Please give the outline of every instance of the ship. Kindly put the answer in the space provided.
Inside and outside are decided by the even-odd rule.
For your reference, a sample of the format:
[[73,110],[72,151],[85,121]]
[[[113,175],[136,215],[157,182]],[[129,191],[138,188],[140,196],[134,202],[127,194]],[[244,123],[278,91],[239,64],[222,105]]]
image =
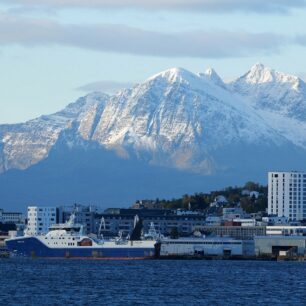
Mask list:
[[21,256],[25,257],[62,258],[84,258],[117,259],[141,259],[154,257],[155,253],[155,247],[156,239],[152,228],[150,228],[151,234],[149,240],[144,236],[142,240],[139,234],[136,238],[141,222],[136,222],[134,229],[130,236],[125,238],[121,235],[112,239],[103,239],[103,237],[87,235],[84,232],[83,225],[74,223],[75,215],[71,214],[70,218],[66,223],[60,224],[55,224],[50,227],[48,232],[44,235],[26,235],[12,238],[5,240],[6,245],[12,256],[20,257]]

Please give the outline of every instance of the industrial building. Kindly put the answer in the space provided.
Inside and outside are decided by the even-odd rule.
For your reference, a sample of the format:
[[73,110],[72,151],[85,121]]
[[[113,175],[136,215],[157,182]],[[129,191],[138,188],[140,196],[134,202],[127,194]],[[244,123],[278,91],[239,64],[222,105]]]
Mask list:
[[214,235],[224,237],[231,237],[237,239],[246,240],[250,240],[254,238],[254,236],[259,236],[266,235],[266,227],[264,226],[240,226],[242,225],[236,226],[214,226],[206,225],[204,226],[197,226],[193,229],[196,231],[199,231],[207,235],[213,234]]
[[302,255],[306,254],[306,236],[299,235],[287,236],[279,236],[273,235],[271,236],[259,236],[254,238],[255,244],[255,253],[257,256],[268,255],[273,255],[278,256],[288,252],[292,254]]
[[214,238],[198,238],[176,239],[169,240],[165,239],[160,242],[160,249],[159,256],[163,257],[172,256],[192,256],[196,255],[203,256],[243,256],[243,240],[236,240],[229,238],[224,238],[216,237]]
[[299,235],[305,235],[306,237],[306,226],[300,226],[282,225],[275,225],[273,226],[266,226],[266,235],[282,235],[286,236]]

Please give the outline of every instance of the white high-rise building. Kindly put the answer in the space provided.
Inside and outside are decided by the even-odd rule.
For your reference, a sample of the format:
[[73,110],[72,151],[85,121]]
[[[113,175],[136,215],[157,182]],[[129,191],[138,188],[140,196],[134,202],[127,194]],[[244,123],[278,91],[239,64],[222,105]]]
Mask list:
[[28,222],[26,232],[26,234],[31,235],[39,235],[47,233],[49,228],[51,225],[56,223],[57,219],[57,211],[56,207],[42,207],[32,206],[28,208],[27,214],[28,218]]
[[288,218],[292,221],[298,221],[306,219],[306,172],[268,172],[268,215],[276,215],[280,217],[284,216]]

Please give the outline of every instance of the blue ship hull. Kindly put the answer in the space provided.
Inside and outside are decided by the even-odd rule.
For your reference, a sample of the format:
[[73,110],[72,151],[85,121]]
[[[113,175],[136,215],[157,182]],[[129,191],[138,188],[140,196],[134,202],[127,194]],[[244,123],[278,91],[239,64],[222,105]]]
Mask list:
[[150,248],[151,247],[130,247],[132,246],[110,248],[101,246],[102,247],[90,247],[92,246],[84,247],[58,248],[51,248],[45,245],[38,239],[34,237],[26,237],[22,238],[7,240],[6,243],[7,247],[11,253],[17,256],[40,257],[51,257],[74,258],[140,258],[153,257],[155,253],[154,247]]

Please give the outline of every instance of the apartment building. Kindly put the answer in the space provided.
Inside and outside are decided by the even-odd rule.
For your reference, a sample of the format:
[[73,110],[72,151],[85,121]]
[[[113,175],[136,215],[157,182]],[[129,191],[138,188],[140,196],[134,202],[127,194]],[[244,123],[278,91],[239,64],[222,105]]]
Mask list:
[[46,207],[30,206],[32,207],[28,207],[27,214],[28,224],[27,222],[26,234],[31,235],[39,235],[47,233],[50,226],[56,223],[57,223],[57,211],[56,207]]
[[275,215],[279,217],[287,217],[291,221],[298,221],[306,219],[306,172],[268,172],[268,215]]

